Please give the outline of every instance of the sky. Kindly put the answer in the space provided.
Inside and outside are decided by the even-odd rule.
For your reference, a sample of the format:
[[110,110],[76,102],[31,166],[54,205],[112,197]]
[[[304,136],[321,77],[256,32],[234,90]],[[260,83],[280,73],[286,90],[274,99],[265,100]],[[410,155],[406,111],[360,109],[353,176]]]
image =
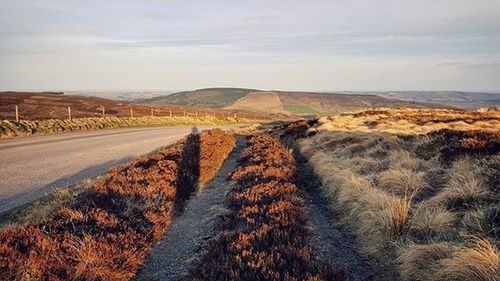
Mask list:
[[98,0],[73,1],[69,0],[0,0],[0,90],[158,91],[185,90],[207,87],[243,87],[265,89],[320,91],[352,90],[358,91],[427,90],[500,91],[500,0],[494,0],[272,0],[233,1],[227,0]]

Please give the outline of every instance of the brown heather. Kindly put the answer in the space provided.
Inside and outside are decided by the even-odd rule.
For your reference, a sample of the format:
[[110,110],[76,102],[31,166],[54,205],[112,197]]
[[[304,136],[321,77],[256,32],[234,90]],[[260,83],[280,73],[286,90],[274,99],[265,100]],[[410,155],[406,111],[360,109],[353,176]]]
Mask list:
[[[0,280],[128,280],[132,278],[143,263],[150,249],[162,236],[172,222],[174,212],[178,204],[188,198],[198,181],[202,183],[213,178],[224,160],[234,147],[234,137],[220,130],[190,136],[184,141],[154,154],[142,157],[125,166],[120,166],[111,170],[107,178],[100,181],[79,195],[71,204],[56,211],[51,220],[27,224],[0,233]],[[208,159],[214,161],[210,167],[206,163]]]
[[298,187],[293,183],[295,175],[295,162],[292,155],[278,141],[267,135],[260,135],[250,139],[250,145],[242,154],[239,160],[240,166],[230,174],[230,178],[236,181],[237,185],[228,195],[227,199],[231,212],[224,220],[225,229],[219,237],[210,243],[208,249],[193,275],[196,279],[207,280],[343,280],[343,272],[334,272],[313,258],[313,250],[307,243],[307,233],[303,204]]

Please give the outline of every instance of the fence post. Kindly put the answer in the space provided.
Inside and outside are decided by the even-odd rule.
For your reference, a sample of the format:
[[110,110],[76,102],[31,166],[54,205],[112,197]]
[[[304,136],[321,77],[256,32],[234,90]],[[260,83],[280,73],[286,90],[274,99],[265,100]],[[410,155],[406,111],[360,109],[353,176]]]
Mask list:
[[151,117],[154,117],[154,110],[155,109],[151,108]]
[[68,113],[69,121],[73,120],[72,119],[71,112],[71,108],[72,107],[68,106]]
[[196,109],[195,112],[195,118],[198,118],[198,113]]
[[172,110],[170,107],[169,112],[169,117],[172,117]]
[[234,113],[234,117],[236,120],[237,116],[237,113]]
[[18,107],[16,104],[15,109],[16,122],[19,122],[19,114]]
[[186,110],[184,108],[183,112],[183,116],[186,117]]
[[134,108],[130,107],[130,117],[133,117],[133,109]]

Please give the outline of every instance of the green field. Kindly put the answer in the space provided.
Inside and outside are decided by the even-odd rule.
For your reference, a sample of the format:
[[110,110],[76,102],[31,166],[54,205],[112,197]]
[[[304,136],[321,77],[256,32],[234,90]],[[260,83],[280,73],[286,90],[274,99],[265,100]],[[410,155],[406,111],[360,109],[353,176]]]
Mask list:
[[284,104],[283,106],[284,110],[285,110],[293,114],[305,114],[303,115],[310,114],[315,114],[319,113],[319,112],[312,108],[306,105],[296,104]]

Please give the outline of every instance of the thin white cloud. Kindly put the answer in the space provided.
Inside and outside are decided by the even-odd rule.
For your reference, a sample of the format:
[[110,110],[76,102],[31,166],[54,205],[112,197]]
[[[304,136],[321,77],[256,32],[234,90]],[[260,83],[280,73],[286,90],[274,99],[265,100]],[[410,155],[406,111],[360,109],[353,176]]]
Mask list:
[[[465,80],[462,88],[477,90],[500,90],[500,82],[492,77],[498,76],[498,58],[500,54],[500,19],[496,13],[500,8],[500,0],[470,0],[343,0],[329,1],[321,0],[233,1],[129,0],[97,1],[55,0],[51,1],[5,0],[0,3],[0,85],[5,88],[18,88],[65,87],[73,89],[123,87],[123,77],[135,77],[127,88],[148,89],[153,88],[178,89],[209,85],[243,84],[252,87],[282,88],[292,86],[302,89],[407,89],[426,88],[452,89]],[[410,78],[426,72],[427,79]],[[261,76],[265,72],[272,80]],[[171,79],[161,79],[168,74]]]

